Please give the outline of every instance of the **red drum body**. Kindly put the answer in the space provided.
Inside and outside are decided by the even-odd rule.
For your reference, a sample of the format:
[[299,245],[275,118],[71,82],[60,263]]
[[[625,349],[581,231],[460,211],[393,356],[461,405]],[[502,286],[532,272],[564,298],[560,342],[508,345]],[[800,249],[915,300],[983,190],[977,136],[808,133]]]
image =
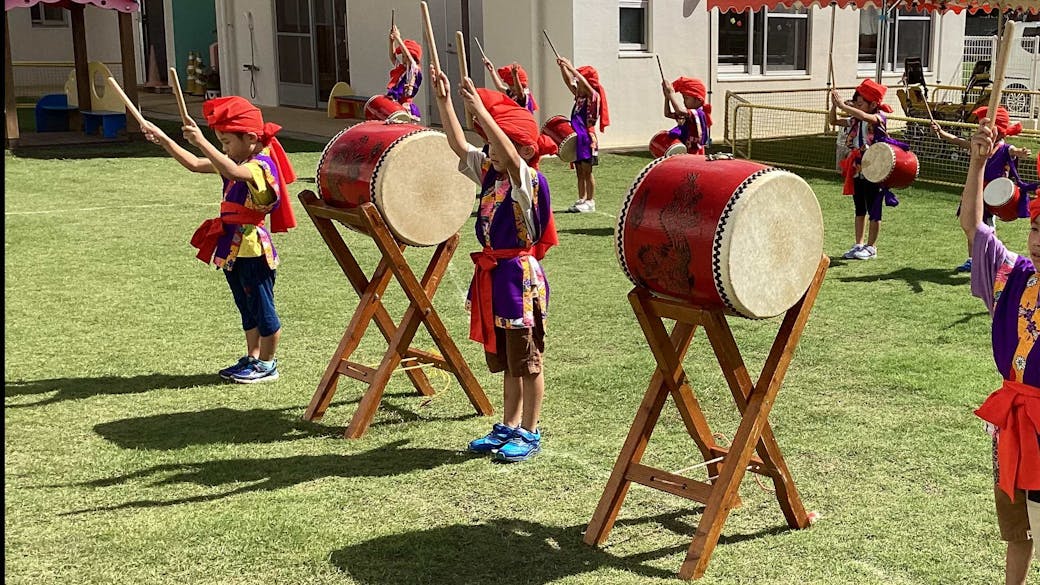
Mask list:
[[678,154],[687,154],[687,149],[680,139],[671,135],[668,131],[660,131],[653,136],[649,144],[649,152],[656,158],[672,156]]
[[1017,184],[1009,178],[1000,177],[988,182],[983,191],[983,198],[986,206],[993,215],[1004,221],[1013,221],[1018,219],[1018,209],[1020,197],[1020,190]]
[[913,152],[904,150],[886,143],[879,142],[869,146],[863,154],[861,166],[861,173],[864,178],[871,182],[893,189],[903,188],[911,185],[917,177],[919,169],[918,159]]
[[569,119],[559,115],[548,119],[541,129],[541,133],[549,137],[558,147],[559,151],[557,155],[560,160],[567,163],[572,163],[576,158],[576,145],[577,137]]
[[397,123],[411,123],[415,121],[406,107],[385,95],[373,95],[365,104],[364,111],[366,120],[380,121],[384,120]]
[[457,170],[458,160],[449,147],[444,134],[419,125],[371,121],[360,123],[342,131],[327,144],[319,160],[316,177],[319,197],[330,206],[353,209],[365,203],[373,203],[397,239],[403,243],[415,246],[427,246],[439,244],[455,234],[469,217],[473,206],[474,184]]
[[779,315],[791,307],[803,296],[815,275],[823,250],[823,218],[818,202],[810,186],[795,174],[749,161],[699,155],[677,155],[652,161],[635,180],[623,202],[615,234],[616,251],[623,271],[631,282],[659,296],[676,299],[710,309],[718,309],[755,319]]

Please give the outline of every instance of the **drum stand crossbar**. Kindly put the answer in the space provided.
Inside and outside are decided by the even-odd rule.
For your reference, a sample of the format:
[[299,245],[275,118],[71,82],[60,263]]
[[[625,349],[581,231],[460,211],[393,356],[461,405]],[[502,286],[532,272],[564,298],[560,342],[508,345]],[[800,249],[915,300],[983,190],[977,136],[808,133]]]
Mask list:
[[[490,402],[453,341],[432,303],[432,299],[459,241],[458,233],[438,245],[420,281],[411,270],[403,254],[405,246],[396,240],[373,203],[365,203],[354,209],[345,209],[328,206],[311,191],[305,189],[299,197],[308,214],[352,286],[360,296],[360,301],[303,417],[306,421],[320,420],[331,403],[340,376],[346,376],[369,384],[346,431],[345,438],[359,438],[364,434],[372,421],[390,377],[396,371],[404,371],[420,395],[434,395],[434,390],[422,369],[426,364],[454,375],[479,415],[493,414]],[[344,223],[371,237],[383,255],[369,280],[366,276],[332,220]],[[373,320],[389,347],[376,368],[349,361],[349,357],[357,349],[368,326]],[[382,296],[392,277],[398,281],[410,302],[398,327],[382,303]],[[412,340],[420,324],[425,326],[442,355],[410,347]],[[402,361],[408,362],[408,366],[397,370]]]
[[[638,286],[627,295],[657,363],[656,369],[584,537],[586,544],[597,546],[606,542],[632,481],[706,505],[687,555],[678,573],[684,580],[703,576],[730,510],[740,505],[738,490],[747,470],[773,479],[776,496],[789,527],[800,530],[811,524],[767,419],[812,308],[830,260],[823,255],[809,289],[795,305],[786,312],[757,383],[752,383],[724,313],[693,306],[683,302],[659,298]],[[681,365],[698,325],[704,328],[742,418],[729,448],[717,444]],[[664,404],[671,394],[687,430],[701,452],[704,462],[712,482],[698,481],[640,463]],[[670,335],[665,329],[664,318],[676,321]]]

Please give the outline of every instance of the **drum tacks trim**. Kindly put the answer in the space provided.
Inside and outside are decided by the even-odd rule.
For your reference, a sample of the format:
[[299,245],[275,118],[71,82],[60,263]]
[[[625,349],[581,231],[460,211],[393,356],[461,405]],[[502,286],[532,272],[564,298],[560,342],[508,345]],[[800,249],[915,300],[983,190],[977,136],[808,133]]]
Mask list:
[[648,173],[651,169],[667,160],[668,157],[662,157],[654,160],[645,167],[633,182],[623,202],[619,213],[615,236],[615,251],[620,265],[625,275],[634,285],[646,288],[646,284],[637,280],[630,271],[624,257],[624,240],[625,222],[627,218],[629,208],[636,192]]

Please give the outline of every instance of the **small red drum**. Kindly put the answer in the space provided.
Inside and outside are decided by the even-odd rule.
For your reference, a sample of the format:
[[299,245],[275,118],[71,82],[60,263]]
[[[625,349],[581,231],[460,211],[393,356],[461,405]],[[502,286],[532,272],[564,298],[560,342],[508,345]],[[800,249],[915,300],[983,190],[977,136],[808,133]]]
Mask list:
[[365,203],[373,203],[396,238],[403,243],[415,246],[429,246],[441,243],[456,233],[470,216],[473,207],[474,187],[472,182],[457,170],[459,160],[451,150],[443,133],[413,124],[371,121],[360,123],[341,131],[325,147],[319,160],[316,177],[319,197],[330,206],[353,209]]
[[371,120],[380,121],[384,120],[396,123],[411,123],[415,122],[409,110],[403,105],[385,95],[374,95],[365,103],[364,110],[366,120]]
[[808,183],[793,173],[745,160],[689,154],[655,159],[639,174],[623,201],[615,234],[616,251],[623,271],[632,283],[657,295],[756,319],[779,315],[794,305],[806,292],[816,272],[823,251],[823,218],[817,198]]
[[861,171],[862,176],[869,181],[890,188],[896,189],[910,186],[917,177],[919,169],[918,159],[913,152],[904,150],[886,143],[880,142],[869,146],[862,156]]
[[577,137],[569,119],[559,115],[551,118],[542,126],[541,133],[549,137],[558,147],[559,151],[557,155],[560,160],[567,163],[575,162],[576,156]]
[[673,136],[667,131],[662,130],[654,135],[649,144],[649,152],[656,158],[671,156],[678,154],[685,154],[688,152],[681,140]]
[[1000,177],[988,182],[983,191],[983,197],[985,204],[990,212],[1003,221],[1013,221],[1018,219],[1018,209],[1020,197],[1020,191],[1018,185],[1010,179],[1005,177]]

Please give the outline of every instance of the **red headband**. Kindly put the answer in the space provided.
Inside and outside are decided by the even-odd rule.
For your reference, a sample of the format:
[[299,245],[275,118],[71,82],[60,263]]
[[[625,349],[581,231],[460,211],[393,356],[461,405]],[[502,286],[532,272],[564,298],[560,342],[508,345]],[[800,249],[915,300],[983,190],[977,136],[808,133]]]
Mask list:
[[876,82],[871,79],[866,79],[857,87],[856,91],[862,98],[868,102],[876,102],[880,110],[889,113],[893,111],[891,107],[882,102],[887,91],[887,87]]
[[[411,39],[404,39],[403,42],[408,52],[417,63],[421,61],[422,55],[422,47],[415,41]],[[401,49],[400,45],[395,45],[395,54],[401,54]]]
[[[995,126],[1003,136],[1013,136],[1018,134],[1022,131],[1022,126],[1019,122],[1011,126],[1009,112],[1002,106],[998,106],[995,119]],[[988,111],[988,106],[982,106],[971,112],[979,119],[987,117]]]
[[577,72],[582,75],[593,89],[598,93],[600,99],[599,126],[601,133],[610,124],[608,103],[607,102],[607,97],[599,81],[598,71],[590,65],[577,68]]
[[[514,85],[512,70],[512,65],[500,67],[497,71],[502,80],[508,85]],[[528,82],[528,77],[526,72],[522,67],[517,64],[517,75],[519,78],[520,85],[527,86]]]
[[706,100],[706,88],[703,82],[699,79],[686,77],[678,77],[672,84],[673,89],[683,95],[687,95],[701,100],[702,102]]
[[1038,216],[1040,216],[1040,198],[1038,198],[1030,201],[1028,208],[1030,220],[1031,222],[1037,219]]

